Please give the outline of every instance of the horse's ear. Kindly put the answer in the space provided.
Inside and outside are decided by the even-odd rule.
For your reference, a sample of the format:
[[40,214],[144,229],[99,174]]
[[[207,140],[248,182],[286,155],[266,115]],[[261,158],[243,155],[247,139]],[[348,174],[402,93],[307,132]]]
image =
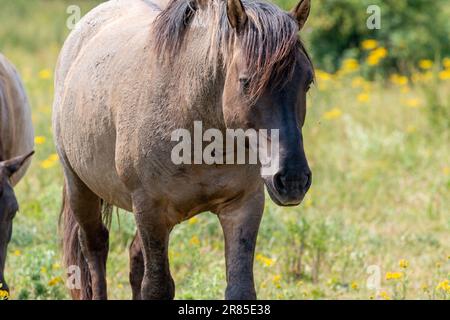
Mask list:
[[10,177],[20,169],[24,164],[34,153],[34,151],[33,151],[29,153],[21,156],[16,157],[12,159],[0,162],[0,166],[6,168],[8,173]]
[[295,8],[291,11],[291,15],[297,20],[299,28],[299,30],[301,30],[306,22],[310,13],[311,4],[311,0],[300,0],[300,1]]
[[227,14],[230,25],[239,32],[244,28],[246,23],[247,23],[248,18],[243,5],[241,1],[239,0],[227,0]]

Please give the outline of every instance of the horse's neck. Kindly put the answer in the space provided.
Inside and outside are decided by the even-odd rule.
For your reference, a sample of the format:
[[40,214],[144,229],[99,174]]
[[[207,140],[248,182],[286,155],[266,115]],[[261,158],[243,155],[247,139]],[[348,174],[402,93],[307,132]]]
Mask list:
[[180,54],[175,57],[172,65],[166,70],[172,74],[172,80],[178,85],[171,87],[177,97],[179,105],[175,107],[186,122],[191,123],[194,121],[202,121],[205,127],[224,128],[224,122],[222,110],[222,96],[224,84],[224,73],[222,67],[214,65],[216,62],[209,60],[207,56],[208,52],[207,42],[202,35],[185,39],[186,46],[180,50]]

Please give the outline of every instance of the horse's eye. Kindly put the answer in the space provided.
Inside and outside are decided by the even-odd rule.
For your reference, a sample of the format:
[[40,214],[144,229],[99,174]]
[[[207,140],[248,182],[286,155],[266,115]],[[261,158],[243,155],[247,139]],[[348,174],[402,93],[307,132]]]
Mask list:
[[240,85],[243,91],[246,92],[247,92],[250,86],[250,82],[249,78],[245,77],[240,77],[242,78],[239,78]]

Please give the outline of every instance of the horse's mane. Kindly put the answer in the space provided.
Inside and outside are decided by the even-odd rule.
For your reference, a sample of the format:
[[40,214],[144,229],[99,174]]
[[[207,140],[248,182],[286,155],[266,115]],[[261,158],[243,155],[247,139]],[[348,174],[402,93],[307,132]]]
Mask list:
[[[253,99],[259,97],[269,83],[275,87],[279,87],[285,84],[293,73],[297,60],[302,52],[310,62],[309,57],[298,35],[298,25],[295,20],[273,4],[259,0],[242,0],[248,17],[248,21],[240,36],[242,50],[247,62],[250,79],[249,96]],[[195,1],[185,0],[172,0],[169,4],[157,17],[154,25],[155,47],[159,55],[165,59],[175,56],[180,49],[188,27],[194,19],[206,27],[210,40],[209,59],[218,59],[219,56],[223,57],[224,66],[232,59],[231,52],[236,35],[235,31],[230,25],[227,18],[226,0],[206,0],[203,8],[194,8]]]

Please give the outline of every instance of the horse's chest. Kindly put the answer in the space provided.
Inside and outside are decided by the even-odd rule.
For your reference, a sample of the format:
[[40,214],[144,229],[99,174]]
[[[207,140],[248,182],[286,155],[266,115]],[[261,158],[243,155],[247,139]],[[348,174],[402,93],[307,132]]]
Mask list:
[[191,170],[181,169],[181,173],[174,175],[164,188],[165,195],[162,196],[169,200],[170,206],[174,214],[178,215],[183,220],[201,212],[208,211],[219,211],[228,204],[238,200],[243,197],[246,193],[251,192],[262,182],[259,173],[259,169],[254,167],[224,166],[219,167],[215,166],[208,166],[201,168],[192,168]]

